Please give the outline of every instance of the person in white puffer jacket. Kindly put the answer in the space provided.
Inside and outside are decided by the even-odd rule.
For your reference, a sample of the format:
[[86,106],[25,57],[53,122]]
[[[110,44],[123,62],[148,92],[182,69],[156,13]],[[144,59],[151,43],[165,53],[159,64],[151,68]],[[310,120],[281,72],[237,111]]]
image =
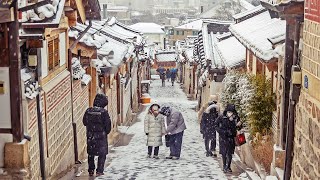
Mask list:
[[154,148],[154,154],[153,158],[158,159],[159,159],[158,152],[159,154],[159,146],[163,146],[162,140],[162,136],[165,135],[166,131],[165,125],[164,123],[165,119],[163,115],[159,114],[160,106],[157,104],[152,104],[149,109],[144,122],[144,130],[147,136],[148,156],[148,158],[151,158],[151,155]]

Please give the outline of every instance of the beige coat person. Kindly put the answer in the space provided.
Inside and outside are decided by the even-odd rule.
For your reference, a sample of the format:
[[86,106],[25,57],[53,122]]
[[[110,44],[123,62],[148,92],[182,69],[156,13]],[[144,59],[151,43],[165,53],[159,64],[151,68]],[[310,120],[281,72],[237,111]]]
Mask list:
[[162,137],[166,132],[165,123],[165,119],[163,115],[159,114],[156,117],[151,111],[152,106],[151,106],[145,118],[144,123],[144,130],[147,135],[147,146],[151,146],[155,147],[164,145],[163,144],[162,141]]

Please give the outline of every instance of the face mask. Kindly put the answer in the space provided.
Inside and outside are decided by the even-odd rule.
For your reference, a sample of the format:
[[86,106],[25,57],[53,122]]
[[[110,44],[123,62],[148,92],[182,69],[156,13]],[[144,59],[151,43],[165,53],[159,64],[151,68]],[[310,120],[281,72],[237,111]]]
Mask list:
[[227,117],[229,117],[230,118],[233,114],[233,112],[227,112]]

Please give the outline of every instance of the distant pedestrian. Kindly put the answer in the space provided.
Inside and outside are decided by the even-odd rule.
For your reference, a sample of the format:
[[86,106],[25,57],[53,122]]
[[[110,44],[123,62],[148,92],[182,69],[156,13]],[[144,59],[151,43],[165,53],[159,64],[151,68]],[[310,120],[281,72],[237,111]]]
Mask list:
[[170,81],[171,75],[171,74],[169,67],[166,71],[166,76],[168,83]]
[[162,82],[162,87],[165,87],[165,83],[166,75],[167,74],[163,73],[161,75],[160,73],[160,78]]
[[93,107],[88,108],[85,113],[83,119],[83,123],[85,127],[86,125],[87,145],[88,161],[89,167],[88,171],[90,176],[94,176],[95,166],[95,161],[94,163],[95,156],[98,156],[98,166],[96,170],[96,175],[99,176],[104,175],[104,167],[106,159],[106,155],[108,154],[108,139],[107,137],[111,130],[111,120],[107,110],[103,109],[108,105],[108,101],[107,97],[103,94],[97,94],[94,100]]
[[182,113],[177,110],[167,106],[165,106],[161,108],[160,113],[166,116],[167,118],[167,128],[166,133],[170,135],[170,144],[170,155],[165,159],[172,159],[176,160],[180,158],[181,152],[182,142],[184,130],[186,129],[186,127]]
[[166,134],[165,124],[164,122],[165,120],[163,115],[159,114],[160,108],[161,107],[157,104],[152,104],[149,109],[145,119],[144,122],[144,130],[147,136],[148,156],[148,158],[151,158],[152,152],[154,150],[153,158],[158,159],[159,159],[158,152],[159,154],[159,146],[163,145],[162,141],[162,137]]
[[219,112],[219,108],[217,104],[217,96],[215,95],[211,95],[208,104],[208,106],[202,116],[201,122],[200,125],[200,131],[203,135],[205,146],[206,151],[206,155],[207,157],[212,156],[217,157],[216,150],[216,133],[215,124],[217,117],[218,119]]
[[172,86],[174,86],[174,83],[177,76],[177,69],[173,68],[169,71],[171,72],[170,75],[171,73],[171,78]]
[[232,172],[231,168],[232,156],[234,154],[235,148],[235,138],[237,134],[237,128],[240,129],[242,125],[239,116],[238,116],[234,105],[230,104],[228,104],[225,109],[222,115],[219,116],[215,124],[217,132],[219,133],[219,142],[220,154],[222,155],[223,165],[223,170],[225,173],[227,172],[231,173]]

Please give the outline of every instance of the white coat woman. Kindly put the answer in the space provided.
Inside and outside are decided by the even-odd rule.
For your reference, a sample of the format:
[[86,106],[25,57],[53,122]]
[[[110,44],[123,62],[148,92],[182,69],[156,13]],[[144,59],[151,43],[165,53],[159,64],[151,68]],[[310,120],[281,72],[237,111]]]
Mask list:
[[152,104],[149,109],[144,122],[144,130],[147,136],[148,156],[148,158],[151,158],[152,152],[154,148],[154,153],[153,158],[158,159],[159,159],[158,155],[159,151],[159,146],[162,146],[162,136],[165,135],[166,131],[164,122],[165,120],[163,115],[159,114],[160,106],[157,104]]

